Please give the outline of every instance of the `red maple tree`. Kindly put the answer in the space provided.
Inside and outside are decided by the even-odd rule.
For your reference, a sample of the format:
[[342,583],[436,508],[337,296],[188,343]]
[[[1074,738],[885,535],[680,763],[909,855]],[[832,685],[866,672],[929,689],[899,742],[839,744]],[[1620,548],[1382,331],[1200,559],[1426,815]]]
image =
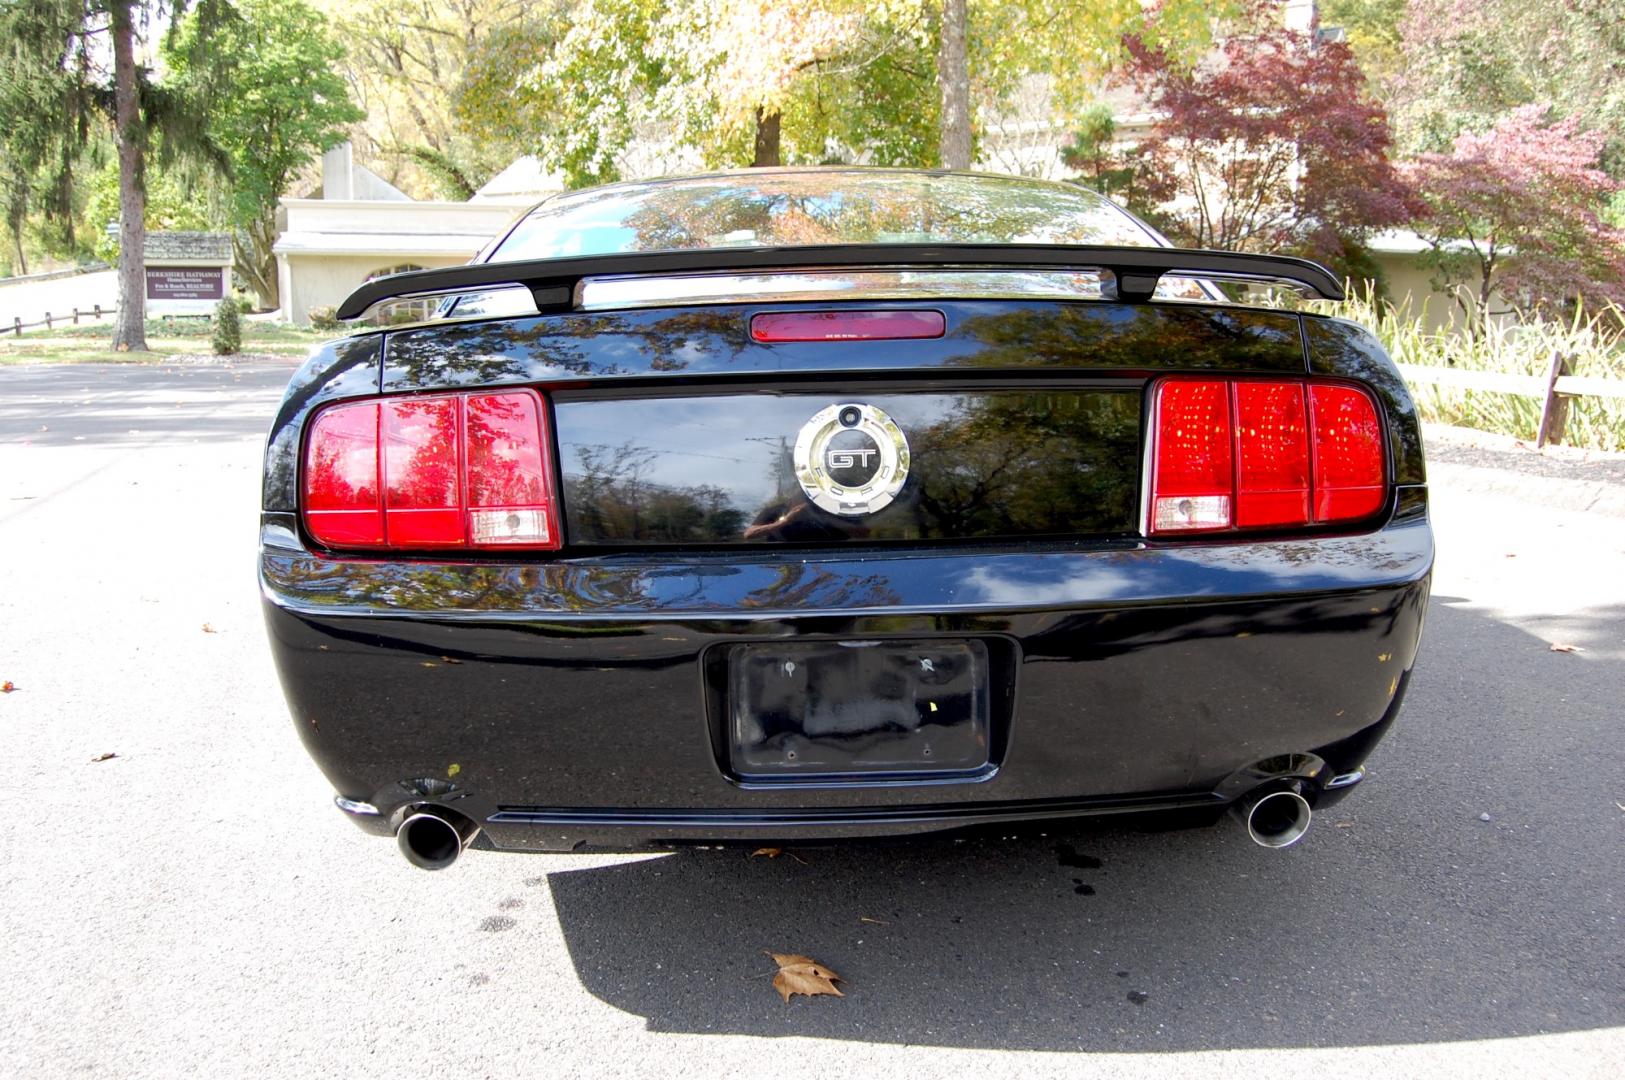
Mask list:
[[1390,131],[1385,111],[1367,94],[1365,80],[1348,46],[1275,25],[1280,13],[1266,4],[1193,70],[1137,37],[1124,39],[1129,58],[1126,76],[1159,117],[1130,159],[1141,173],[1141,204],[1177,242],[1194,246],[1250,251],[1304,253],[1345,265],[1371,231],[1407,221],[1415,208],[1410,192],[1389,161]]
[[1546,105],[1530,105],[1513,110],[1486,132],[1459,135],[1450,154],[1425,153],[1402,167],[1426,206],[1415,227],[1431,245],[1430,259],[1446,285],[1467,285],[1471,300],[1455,289],[1456,298],[1471,326],[1480,327],[1495,293],[1526,312],[1545,307],[1566,307],[1577,301],[1625,303],[1625,230],[1610,225],[1598,214],[1608,197],[1624,186],[1597,167],[1608,134],[1581,130],[1576,116],[1550,122]]

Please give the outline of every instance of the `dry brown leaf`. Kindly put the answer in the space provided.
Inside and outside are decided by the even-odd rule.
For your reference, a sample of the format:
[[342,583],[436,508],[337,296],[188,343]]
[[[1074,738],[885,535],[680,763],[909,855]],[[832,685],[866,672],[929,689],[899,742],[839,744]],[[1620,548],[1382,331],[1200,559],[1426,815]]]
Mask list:
[[825,995],[844,996],[834,983],[842,978],[831,970],[808,957],[794,954],[778,954],[764,950],[780,967],[773,980],[773,986],[787,1004],[792,995],[818,996]]
[[106,752],[90,759],[91,763],[97,763],[116,758],[118,755],[113,752]]
[[889,925],[886,921],[865,916],[860,916],[859,922],[880,925]]
[[773,860],[781,855],[786,854],[796,862],[802,865],[809,865],[806,860],[792,852],[785,852],[783,848],[773,847],[762,847],[751,852],[749,857],[765,857]]

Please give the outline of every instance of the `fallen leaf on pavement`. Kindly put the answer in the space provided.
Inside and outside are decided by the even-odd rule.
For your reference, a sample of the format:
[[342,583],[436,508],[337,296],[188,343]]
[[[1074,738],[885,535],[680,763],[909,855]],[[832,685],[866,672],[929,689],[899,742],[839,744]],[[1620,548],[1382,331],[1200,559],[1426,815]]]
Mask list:
[[760,856],[773,859],[787,853],[791,859],[802,865],[809,865],[807,861],[793,852],[786,852],[783,848],[773,847],[762,847],[751,852],[750,857],[754,858]]
[[889,925],[886,921],[865,916],[860,916],[859,922],[880,925]]
[[1550,645],[1549,649],[1553,652],[1570,653],[1585,652],[1584,648],[1576,645],[1565,643],[1555,643]]
[[0,684],[0,693],[11,693],[17,690],[17,688],[13,682],[9,680],[7,680]]
[[833,983],[841,978],[830,969],[807,957],[793,954],[777,954],[764,950],[780,967],[773,980],[773,986],[787,1004],[792,995],[818,996],[824,995],[845,996]]
[[106,752],[90,759],[91,763],[97,763],[116,758],[118,755],[113,752]]

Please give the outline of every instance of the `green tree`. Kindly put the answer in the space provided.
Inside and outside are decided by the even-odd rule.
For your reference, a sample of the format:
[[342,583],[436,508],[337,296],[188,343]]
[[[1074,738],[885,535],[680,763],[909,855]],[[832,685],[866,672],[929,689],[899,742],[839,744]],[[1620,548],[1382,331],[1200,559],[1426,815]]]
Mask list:
[[[221,209],[204,189],[209,187],[200,169],[172,167],[149,170],[146,180],[145,221],[147,230],[203,231],[218,228],[222,223]],[[116,160],[109,160],[79,185],[86,191],[84,218],[85,242],[96,258],[113,263],[118,257],[117,227],[120,213],[119,170]]]
[[1484,132],[1515,108],[1535,104],[1549,105],[1557,115],[1576,118],[1581,128],[1606,134],[1600,163],[1615,179],[1625,179],[1625,25],[1617,0],[1481,0],[1469,5],[1450,0],[1411,0],[1401,27],[1401,65],[1381,86],[1402,148],[1411,151],[1450,152],[1456,137],[1464,132]]
[[1408,0],[1325,0],[1319,8],[1321,27],[1341,29],[1368,82],[1380,87],[1399,75],[1404,63],[1403,48]]
[[457,114],[465,126],[535,150],[573,185],[617,179],[626,168],[628,148],[665,142],[713,166],[859,160],[880,164],[968,166],[973,158],[980,114],[1019,89],[1026,75],[1048,76],[1061,119],[1086,105],[1102,73],[1123,57],[1122,36],[1132,31],[1181,55],[1194,56],[1210,38],[1212,12],[1231,9],[1190,0],[1165,0],[1149,12],[1136,0],[1056,5],[1036,0],[811,0],[793,5],[775,0],[577,0],[541,7],[501,34],[488,34],[458,93]]
[[582,0],[534,13],[508,33],[491,36],[458,93],[458,115],[467,126],[533,148],[574,186],[619,178],[635,141],[643,151],[667,143],[673,160],[696,156],[713,167],[843,158],[874,147],[878,158],[903,164],[935,153],[920,151],[920,117],[936,111],[913,107],[930,91],[929,62],[904,66],[893,61],[905,51],[913,55],[929,44],[917,24],[893,24],[885,5],[869,6],[854,0],[815,0],[798,6],[761,0],[692,0],[670,5],[651,0]]
[[[114,349],[145,351],[144,247],[145,243],[145,185],[149,154],[156,148],[160,162],[183,157],[202,159],[217,156],[200,123],[211,103],[207,96],[184,97],[154,80],[151,72],[139,63],[140,46],[153,29],[184,11],[187,0],[15,0],[0,6],[0,36],[7,44],[0,60],[0,98],[8,105],[7,123],[26,130],[7,136],[7,148],[20,147],[23,152],[6,166],[11,176],[4,186],[9,209],[33,194],[28,173],[48,168],[57,209],[71,213],[76,174],[89,149],[109,138],[116,148],[119,171],[119,310],[113,337]],[[197,0],[195,46],[202,50],[218,26],[234,17],[227,0]],[[12,103],[21,100],[30,106],[27,111],[12,111]]]
[[236,273],[255,293],[262,308],[277,304],[277,273],[272,248],[276,235],[275,214],[277,202],[296,175],[323,151],[345,140],[345,126],[362,118],[337,67],[345,51],[334,38],[323,15],[299,0],[236,0],[239,17],[216,30],[207,50],[199,37],[207,28],[196,16],[185,18],[165,46],[164,55],[177,91],[184,96],[211,96],[217,101],[208,118],[207,134],[229,157],[229,214],[233,229]]
[[453,90],[464,82],[471,59],[487,50],[525,39],[523,29],[549,17],[566,0],[314,0],[349,47],[339,66],[366,118],[352,130],[359,157],[413,196],[465,200],[519,152],[484,128],[475,130],[463,125],[453,111]]

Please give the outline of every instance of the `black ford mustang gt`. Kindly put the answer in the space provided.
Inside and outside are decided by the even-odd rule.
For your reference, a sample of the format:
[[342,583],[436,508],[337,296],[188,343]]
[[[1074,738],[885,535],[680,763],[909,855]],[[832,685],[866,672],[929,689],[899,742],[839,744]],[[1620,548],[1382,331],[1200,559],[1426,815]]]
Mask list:
[[364,285],[339,312],[353,319],[384,303],[439,304],[434,317],[346,338],[318,349],[291,383],[266,447],[260,575],[271,645],[300,735],[352,818],[429,869],[448,865],[470,844],[506,849],[849,837],[1126,811],[1233,808],[1261,845],[1286,847],[1307,829],[1312,807],[1346,795],[1399,708],[1418,644],[1433,559],[1418,418],[1397,370],[1370,333],[1350,322],[1230,299],[1271,284],[1337,299],[1337,280],[1306,260],[1177,249],[1103,198],[1069,186],[967,174],[821,168],[737,173],[611,186],[547,200],[467,266],[397,275]]

